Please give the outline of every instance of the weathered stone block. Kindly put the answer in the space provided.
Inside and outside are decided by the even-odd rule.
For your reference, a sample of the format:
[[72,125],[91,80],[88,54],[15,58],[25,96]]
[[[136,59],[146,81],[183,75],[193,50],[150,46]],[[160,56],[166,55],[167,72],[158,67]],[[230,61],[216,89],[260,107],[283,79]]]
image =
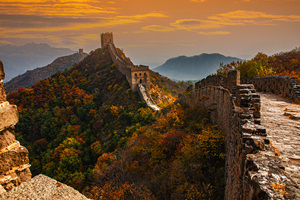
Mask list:
[[0,194],[0,199],[6,200],[11,199],[11,200],[16,199],[42,199],[69,200],[88,200],[88,199],[76,190],[66,185],[48,177],[44,175],[41,174],[36,176],[30,180],[22,184],[18,187],[13,188],[12,190],[1,195]]
[[8,172],[14,168],[14,167],[18,167],[24,164],[28,164],[29,163],[28,152],[26,148],[22,146],[19,146],[19,147],[13,150],[4,152],[0,154],[0,175],[4,174]]
[[4,86],[4,82],[3,84],[2,80],[0,80],[0,104],[4,102],[5,100],[6,102],[6,90]]
[[13,134],[13,129],[7,129],[5,130],[0,132],[0,150],[6,147],[7,147],[12,144],[16,142],[14,132]]
[[18,114],[17,107],[14,105],[8,105],[4,107],[0,107],[0,131],[4,131],[2,130],[9,128],[11,126],[15,125],[18,121]]

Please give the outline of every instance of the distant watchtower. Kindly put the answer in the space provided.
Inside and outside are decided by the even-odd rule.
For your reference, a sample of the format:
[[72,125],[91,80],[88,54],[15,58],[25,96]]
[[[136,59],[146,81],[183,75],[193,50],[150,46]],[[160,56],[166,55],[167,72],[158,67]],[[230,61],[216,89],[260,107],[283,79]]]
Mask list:
[[111,32],[105,32],[107,33],[102,33],[101,36],[101,47],[104,47],[106,44],[113,43],[113,33]]

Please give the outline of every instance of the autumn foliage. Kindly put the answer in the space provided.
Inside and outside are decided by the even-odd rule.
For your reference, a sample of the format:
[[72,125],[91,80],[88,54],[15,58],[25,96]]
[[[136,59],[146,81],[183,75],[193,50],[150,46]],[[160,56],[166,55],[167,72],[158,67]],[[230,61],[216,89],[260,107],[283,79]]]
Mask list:
[[253,59],[249,60],[234,62],[225,65],[221,64],[220,68],[217,70],[217,74],[221,74],[226,76],[229,70],[240,70],[241,74],[241,78],[249,78],[274,75],[285,76],[295,77],[300,82],[300,48],[296,48],[289,52],[283,52],[272,56],[268,56],[263,53],[258,53]]
[[154,112],[145,107],[145,103],[141,102],[137,92],[132,91],[125,77],[117,69],[110,57],[106,48],[95,50],[81,62],[72,68],[63,72],[58,72],[50,78],[39,82],[27,89],[21,89],[8,95],[8,101],[18,106],[20,119],[15,128],[18,139],[29,151],[32,175],[43,173],[77,189],[92,199],[218,199],[222,199],[224,194],[224,171],[225,159],[223,134],[210,124],[209,115],[203,108],[190,108],[174,103],[177,93],[185,89],[187,83],[177,83],[152,72],[152,86],[159,94],[155,99],[165,106],[163,112]]

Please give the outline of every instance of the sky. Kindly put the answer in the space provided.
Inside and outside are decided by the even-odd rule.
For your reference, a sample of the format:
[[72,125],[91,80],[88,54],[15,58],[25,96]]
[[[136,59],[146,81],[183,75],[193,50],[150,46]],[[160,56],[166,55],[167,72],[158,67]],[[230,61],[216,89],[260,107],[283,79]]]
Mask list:
[[285,51],[289,51],[300,46],[300,0],[100,0],[0,0],[0,45],[8,44],[21,45],[32,42],[39,43],[46,43],[52,46],[68,48],[76,50],[82,47],[86,53],[100,47],[100,34],[104,32],[113,32],[115,45],[124,50],[125,54],[136,64],[144,64],[152,67],[161,65],[169,58],[181,55],[191,56],[203,53],[219,53],[244,59],[249,59],[253,57],[259,52],[263,52],[269,55]]

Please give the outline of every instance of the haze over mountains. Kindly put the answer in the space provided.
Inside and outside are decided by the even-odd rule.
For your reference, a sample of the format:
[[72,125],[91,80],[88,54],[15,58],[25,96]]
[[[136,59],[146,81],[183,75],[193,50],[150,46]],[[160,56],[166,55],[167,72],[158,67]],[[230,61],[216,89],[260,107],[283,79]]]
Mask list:
[[0,47],[0,58],[5,66],[5,70],[6,76],[4,82],[8,81],[20,74],[24,73],[28,70],[34,69],[38,67],[45,66],[50,63],[55,59],[62,56],[72,54],[76,52],[67,48],[56,48],[52,47],[47,44],[28,43],[22,46],[4,45]]
[[58,71],[63,71],[71,67],[76,63],[78,63],[85,58],[88,54],[82,52],[82,53],[79,52],[74,54],[57,58],[50,64],[44,67],[40,67],[33,70],[29,70],[23,74],[16,77],[5,83],[5,85],[7,93],[18,90],[20,88],[26,88],[30,87],[39,81],[50,77]]
[[226,64],[235,61],[241,61],[241,59],[234,57],[225,56],[217,53],[210,54],[202,53],[204,54],[196,55],[191,57],[183,56],[175,57],[168,60],[162,65],[152,69],[157,72],[172,79],[181,80],[198,80],[204,78],[209,75],[216,72],[216,70],[220,67],[220,63]]

